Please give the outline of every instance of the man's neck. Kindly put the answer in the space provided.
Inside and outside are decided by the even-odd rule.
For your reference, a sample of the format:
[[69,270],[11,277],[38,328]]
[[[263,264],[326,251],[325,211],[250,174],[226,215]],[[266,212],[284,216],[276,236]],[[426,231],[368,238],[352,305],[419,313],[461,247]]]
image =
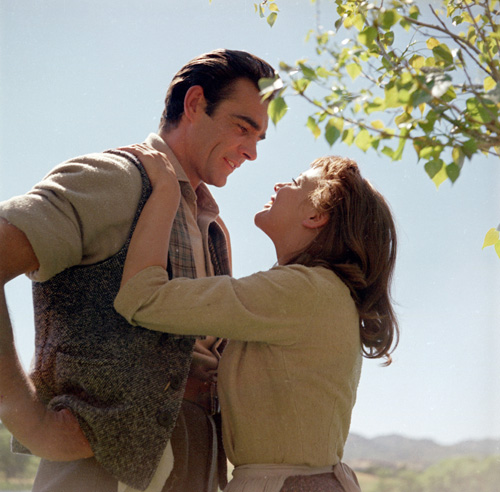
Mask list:
[[196,190],[201,183],[199,179],[193,175],[188,165],[188,162],[186,148],[186,141],[181,130],[177,127],[168,131],[164,130],[160,130],[158,134],[166,143],[172,151],[182,167],[193,189]]

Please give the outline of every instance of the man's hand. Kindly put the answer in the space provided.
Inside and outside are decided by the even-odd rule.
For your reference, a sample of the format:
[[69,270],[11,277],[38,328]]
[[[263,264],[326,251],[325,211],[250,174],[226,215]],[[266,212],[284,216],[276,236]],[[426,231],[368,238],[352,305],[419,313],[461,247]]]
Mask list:
[[67,461],[90,457],[93,453],[88,442],[83,433],[75,416],[67,409],[56,411],[49,410],[38,398],[33,383],[23,369],[17,355],[14,343],[13,333],[5,297],[4,286],[0,284],[0,418],[5,426],[18,440],[34,454],[47,459],[61,461]]
[[42,413],[43,417],[39,431],[37,439],[30,438],[29,449],[35,455],[54,461],[70,461],[89,457],[93,456],[93,452],[88,441],[80,428],[77,418],[67,409],[61,409],[63,410],[53,411],[46,410]]

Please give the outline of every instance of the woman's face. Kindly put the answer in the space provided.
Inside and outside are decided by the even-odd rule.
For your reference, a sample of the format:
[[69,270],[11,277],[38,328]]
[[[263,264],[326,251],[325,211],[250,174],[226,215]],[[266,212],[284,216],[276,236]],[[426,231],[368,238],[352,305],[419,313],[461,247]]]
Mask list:
[[276,243],[276,240],[287,238],[290,234],[297,235],[307,231],[303,222],[316,213],[309,198],[310,194],[317,187],[319,178],[321,177],[321,169],[317,168],[311,168],[301,174],[298,178],[287,183],[277,183],[274,188],[276,193],[271,198],[261,211],[256,214],[253,222]]

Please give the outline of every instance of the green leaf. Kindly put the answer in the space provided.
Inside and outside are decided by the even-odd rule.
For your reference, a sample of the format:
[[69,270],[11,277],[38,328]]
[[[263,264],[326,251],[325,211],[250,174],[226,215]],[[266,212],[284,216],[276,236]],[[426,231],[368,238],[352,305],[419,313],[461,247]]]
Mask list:
[[400,25],[401,27],[408,32],[410,29],[412,25],[411,22],[410,22],[403,18],[402,20],[401,18]]
[[400,103],[405,104],[409,103],[410,99],[410,94],[408,90],[404,89],[400,89],[398,92],[398,99]]
[[311,80],[315,80],[317,78],[315,70],[303,63],[299,63],[300,70],[302,71],[303,76],[307,79]]
[[337,127],[333,126],[327,126],[325,130],[325,137],[330,146],[332,146],[335,142],[341,136],[341,132]]
[[492,120],[492,116],[490,112],[486,109],[484,105],[475,98],[469,98],[466,102],[467,109],[470,117],[471,117],[475,120],[480,123],[488,123]]
[[385,107],[387,108],[391,108],[400,107],[401,105],[399,101],[399,92],[396,86],[394,85],[388,85],[385,89]]
[[425,170],[431,179],[433,179],[442,169],[444,165],[444,162],[440,159],[432,159],[434,160],[430,160],[424,165]]
[[469,159],[476,153],[478,149],[476,140],[470,139],[463,144],[462,149],[465,154]]
[[345,130],[342,135],[342,141],[349,146],[354,142],[354,129],[352,128],[348,128],[350,129]]
[[411,106],[416,107],[422,104],[427,103],[432,100],[432,96],[429,92],[422,89],[423,90],[417,90],[412,93],[411,102]]
[[301,79],[293,80],[292,85],[293,89],[299,94],[303,94],[309,85],[310,81],[306,79],[302,78]]
[[349,29],[354,26],[355,27],[359,30],[361,30],[364,24],[364,22],[363,17],[359,14],[355,15],[349,15],[344,17],[343,20],[343,24],[346,29]]
[[309,116],[306,125],[310,130],[313,134],[316,139],[320,136],[321,132],[321,130],[312,116]]
[[272,96],[276,92],[283,88],[283,81],[279,76],[274,78],[263,78],[259,79],[258,84],[260,91],[260,96],[262,96],[264,100]]
[[273,27],[274,24],[277,18],[277,14],[276,12],[272,12],[267,18],[267,23],[271,26],[269,27]]
[[403,112],[403,113],[397,116],[396,116],[394,120],[396,124],[400,127],[412,119],[411,115],[409,113],[405,112]]
[[405,146],[407,141],[407,137],[409,133],[409,129],[403,129],[400,133],[401,138],[399,139],[399,143],[398,147],[395,151],[392,158],[395,162],[401,160],[403,152]]
[[326,126],[327,128],[332,127],[332,126],[336,128],[341,132],[343,131],[344,127],[344,121],[342,118],[336,117],[331,117],[328,122]]
[[325,78],[327,78],[334,75],[331,71],[327,70],[325,67],[319,66],[316,72],[316,73],[319,77],[327,79]]
[[417,20],[420,14],[420,11],[417,5],[412,5],[409,11],[410,17],[412,19]]
[[386,155],[392,160],[393,160],[394,150],[387,146],[383,148],[381,152],[385,155]]
[[427,173],[434,183],[437,189],[448,177],[446,171],[446,167],[444,163],[441,159],[434,159],[427,162],[424,167]]
[[371,147],[372,138],[369,132],[365,129],[361,129],[355,139],[354,142],[358,148],[365,152]]
[[436,59],[442,61],[445,65],[446,66],[453,64],[453,56],[449,48],[444,44],[438,44],[440,45],[434,47],[432,50],[434,55]]
[[398,22],[401,17],[394,8],[389,10],[386,10],[381,13],[379,17],[379,23],[384,30],[388,30],[394,25]]
[[453,183],[457,180],[460,174],[460,168],[454,163],[452,163],[446,166],[446,173],[448,177],[452,182]]
[[407,88],[412,85],[413,85],[414,79],[414,73],[404,71],[401,75],[400,86],[405,86],[405,88]]
[[428,49],[432,50],[434,48],[440,44],[438,40],[432,37],[428,39],[426,43]]
[[364,25],[364,20],[362,15],[360,14],[359,14],[354,17],[353,22],[354,27],[360,32]]
[[358,41],[362,44],[370,48],[372,47],[373,43],[377,36],[377,30],[375,27],[371,26],[366,28],[358,34]]
[[452,151],[452,157],[454,162],[458,167],[461,171],[465,159],[465,155],[462,148],[458,147],[454,147]]
[[385,102],[383,99],[379,97],[375,97],[373,100],[365,104],[364,110],[367,115],[377,111],[383,111],[385,108]]
[[488,92],[492,90],[496,87],[497,83],[496,82],[491,76],[488,76],[484,79],[483,84],[485,93],[486,92]]
[[360,64],[356,63],[351,63],[345,67],[347,72],[351,78],[353,80],[354,80],[361,74],[362,70]]
[[389,31],[385,33],[383,37],[383,42],[388,46],[392,46],[394,42],[395,38],[394,32],[393,31]]
[[425,66],[425,59],[423,56],[419,55],[413,55],[410,60],[410,65],[416,70],[418,70]]
[[280,70],[286,71],[287,72],[291,72],[296,70],[295,68],[280,60],[279,65]]
[[494,245],[498,240],[499,242],[500,233],[497,229],[493,228],[491,228],[486,234],[484,240],[482,248],[483,249],[490,246]]
[[281,120],[286,113],[288,108],[285,101],[283,97],[277,97],[270,101],[268,108],[268,112],[269,116],[275,125]]
[[434,149],[432,145],[430,143],[429,145],[423,146],[420,151],[419,156],[420,158],[425,159],[432,159],[433,156],[434,158]]
[[500,258],[500,241],[498,241],[496,242],[494,247],[498,257]]
[[420,120],[418,124],[426,134],[428,134],[432,132],[434,128],[434,126],[438,116],[436,112],[432,110],[426,114],[425,120]]
[[273,2],[269,3],[268,2],[268,7],[271,12],[279,12],[278,6]]

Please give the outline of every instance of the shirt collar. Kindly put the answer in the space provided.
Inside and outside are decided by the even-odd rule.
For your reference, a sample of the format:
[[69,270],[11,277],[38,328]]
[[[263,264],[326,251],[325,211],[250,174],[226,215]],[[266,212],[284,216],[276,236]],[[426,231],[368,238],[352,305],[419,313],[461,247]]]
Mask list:
[[151,133],[144,142],[157,150],[166,154],[175,171],[182,188],[186,189],[188,186],[196,198],[198,208],[207,212],[216,217],[219,213],[219,208],[208,187],[205,183],[200,183],[196,190],[193,189],[182,166],[166,142],[157,134]]

